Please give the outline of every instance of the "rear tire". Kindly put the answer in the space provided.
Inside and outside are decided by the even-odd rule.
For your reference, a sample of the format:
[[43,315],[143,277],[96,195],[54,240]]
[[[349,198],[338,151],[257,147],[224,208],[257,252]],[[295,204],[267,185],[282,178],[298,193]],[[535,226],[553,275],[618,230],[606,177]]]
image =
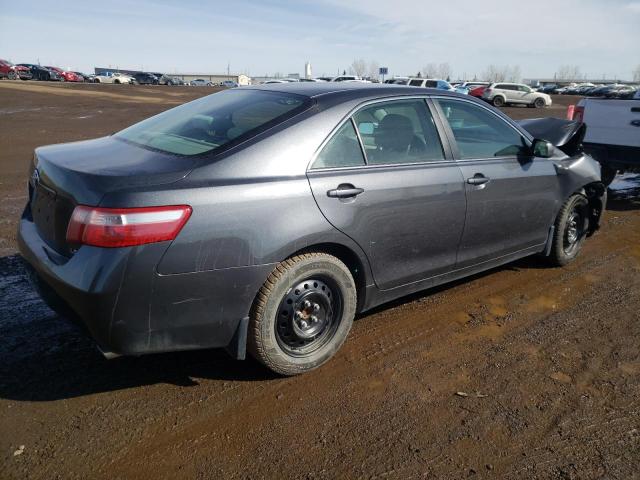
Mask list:
[[7,74],[9,80],[16,80],[17,78],[17,76],[16,72],[12,71]]
[[588,201],[586,197],[580,194],[573,194],[562,206],[554,224],[555,228],[553,235],[551,250],[548,258],[550,263],[554,266],[563,266],[573,261],[577,256],[581,250],[588,231],[589,221],[589,211]]
[[506,103],[504,98],[500,96],[495,96],[492,101],[492,104],[496,107],[503,107],[505,104]]
[[352,325],[356,310],[357,295],[353,277],[343,262],[328,254],[315,252],[298,255],[279,263],[259,291],[251,311],[247,347],[252,356],[276,373],[289,376],[303,373],[319,367],[331,358],[343,344]]

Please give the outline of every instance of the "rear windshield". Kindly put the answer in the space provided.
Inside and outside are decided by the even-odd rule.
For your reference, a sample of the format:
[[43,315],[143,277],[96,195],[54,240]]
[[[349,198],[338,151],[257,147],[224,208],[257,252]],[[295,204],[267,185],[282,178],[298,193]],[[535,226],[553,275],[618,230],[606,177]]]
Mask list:
[[185,155],[196,155],[214,151],[226,145],[244,140],[286,119],[307,108],[312,101],[307,97],[287,93],[244,89],[233,89],[211,95],[175,108],[134,125],[115,134],[116,137],[139,145],[174,154]]

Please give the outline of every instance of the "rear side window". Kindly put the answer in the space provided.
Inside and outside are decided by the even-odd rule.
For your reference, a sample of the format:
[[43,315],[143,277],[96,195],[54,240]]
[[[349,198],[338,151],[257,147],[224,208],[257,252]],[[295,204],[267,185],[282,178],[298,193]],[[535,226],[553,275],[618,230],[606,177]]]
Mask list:
[[356,132],[350,120],[343,124],[340,128],[326,144],[312,165],[311,169],[324,168],[347,167],[361,166],[365,164],[365,161]]
[[411,80],[409,84],[412,86],[418,86],[418,87],[422,86],[423,80]]
[[482,107],[463,101],[439,99],[437,101],[440,106],[453,133],[461,159],[480,159],[509,156],[528,155],[529,149],[528,141],[506,122]]
[[312,101],[307,97],[287,93],[244,89],[233,89],[211,95],[175,108],[134,125],[115,134],[116,138],[122,139],[141,146],[179,155],[195,155],[215,151],[225,146],[245,140],[275,125],[308,108]]
[[443,149],[432,117],[424,100],[401,100],[378,103],[364,108],[356,113],[353,117],[363,143],[368,164],[394,164],[439,161],[444,159]]

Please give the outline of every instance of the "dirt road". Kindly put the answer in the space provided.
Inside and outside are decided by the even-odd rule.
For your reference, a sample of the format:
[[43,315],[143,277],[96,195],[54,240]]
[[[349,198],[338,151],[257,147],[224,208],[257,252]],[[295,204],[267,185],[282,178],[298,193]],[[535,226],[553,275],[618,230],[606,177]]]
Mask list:
[[[49,311],[30,289],[15,251],[14,227],[24,200],[27,165],[35,145],[101,136],[180,102],[208,93],[207,89],[55,85],[60,92],[23,87],[19,82],[0,82],[0,194],[2,250],[0,261],[0,477],[13,479],[90,478],[404,478],[623,479],[640,478],[640,176],[628,176],[610,202],[602,230],[590,239],[578,260],[564,269],[550,269],[535,257],[382,307],[359,318],[338,357],[317,371],[297,378],[277,378],[254,361],[236,362],[217,350],[104,360],[80,333]],[[506,113],[522,118],[542,111],[510,107]],[[541,113],[562,116],[569,100],[563,96],[555,108]]]

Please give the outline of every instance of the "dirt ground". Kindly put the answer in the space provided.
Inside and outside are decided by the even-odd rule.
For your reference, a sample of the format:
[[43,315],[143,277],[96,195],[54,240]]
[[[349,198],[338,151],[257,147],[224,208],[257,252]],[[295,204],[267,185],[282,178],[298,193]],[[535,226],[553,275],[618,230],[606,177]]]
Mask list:
[[[254,361],[236,362],[217,350],[104,360],[85,337],[50,311],[30,289],[15,250],[15,226],[26,197],[26,170],[35,146],[105,135],[170,107],[211,92],[206,88],[137,87],[104,85],[61,85],[2,81],[0,91],[0,479],[117,478],[386,478],[631,479],[640,477],[640,175],[629,175],[616,183],[601,231],[588,240],[578,260],[564,268],[546,268],[542,260],[531,258],[378,308],[356,320],[349,338],[334,360],[315,372],[296,378],[278,378]],[[575,97],[556,97],[551,109],[505,108],[513,118],[544,115],[561,117]]]

